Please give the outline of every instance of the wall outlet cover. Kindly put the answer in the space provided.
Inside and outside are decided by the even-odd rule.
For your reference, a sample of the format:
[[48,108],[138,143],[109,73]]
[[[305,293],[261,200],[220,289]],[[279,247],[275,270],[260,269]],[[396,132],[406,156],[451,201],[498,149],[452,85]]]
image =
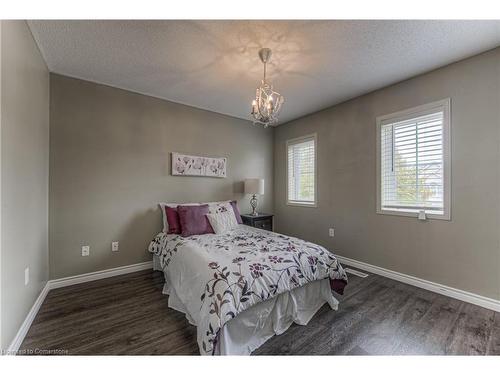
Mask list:
[[29,267],[27,267],[26,269],[25,267],[24,276],[24,284],[25,286],[29,284]]
[[114,252],[120,251],[119,250],[119,242],[117,241],[113,242],[112,242],[111,246],[111,250]]
[[90,254],[90,246],[82,246],[81,250],[82,254],[82,256],[89,256]]
[[335,228],[329,228],[329,235],[330,237],[334,237],[335,234],[334,229]]

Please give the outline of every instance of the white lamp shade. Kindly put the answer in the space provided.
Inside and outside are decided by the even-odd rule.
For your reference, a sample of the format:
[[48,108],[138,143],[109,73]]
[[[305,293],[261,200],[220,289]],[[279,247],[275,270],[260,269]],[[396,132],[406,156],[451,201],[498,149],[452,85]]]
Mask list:
[[245,194],[254,194],[263,195],[264,193],[264,179],[246,179],[244,182],[244,190]]

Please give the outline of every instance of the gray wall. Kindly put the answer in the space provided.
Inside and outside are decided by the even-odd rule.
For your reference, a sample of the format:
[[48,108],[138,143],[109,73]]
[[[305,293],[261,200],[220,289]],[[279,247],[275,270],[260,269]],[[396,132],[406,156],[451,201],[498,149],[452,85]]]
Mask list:
[[[407,274],[497,299],[500,299],[500,208],[499,204],[500,126],[500,49],[491,51],[374,92],[280,126],[275,131],[275,207],[277,230],[321,243],[340,255]],[[414,218],[376,214],[376,116],[382,115],[448,97],[451,97],[452,189],[451,221],[432,220],[422,223]],[[314,132],[318,134],[318,208],[286,206],[286,171],[285,140]],[[328,227],[336,228],[335,238],[328,237]]]
[[[1,327],[2,331],[1,344],[2,348],[7,348],[48,279],[48,199],[49,147],[49,73],[27,25],[24,21],[1,21],[1,203]],[[24,286],[24,269],[30,267],[30,283]]]
[[[255,126],[250,122],[182,105],[89,82],[51,74],[50,132],[50,274],[52,279],[151,260],[147,247],[150,241],[161,229],[161,218],[157,203],[161,201],[190,202],[238,199],[242,213],[249,211],[248,198],[242,194],[242,181],[249,177],[261,177],[265,179],[267,193],[260,202],[262,212],[273,208],[273,130]],[[228,157],[228,178],[222,179],[202,177],[179,177],[170,175],[170,154],[174,151],[199,155]],[[81,257],[81,246],[88,244],[91,248],[89,257]],[[111,253],[111,241],[120,241],[120,252]]]

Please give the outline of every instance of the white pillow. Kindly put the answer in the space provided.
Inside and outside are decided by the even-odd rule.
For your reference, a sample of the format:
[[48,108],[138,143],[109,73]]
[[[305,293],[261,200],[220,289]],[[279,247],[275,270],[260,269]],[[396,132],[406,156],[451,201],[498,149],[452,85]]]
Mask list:
[[163,232],[168,233],[169,226],[168,225],[168,221],[167,219],[165,207],[167,206],[172,208],[176,208],[178,205],[193,206],[200,205],[200,203],[170,203],[160,202],[158,204],[161,210],[163,221]]
[[227,211],[218,213],[210,214],[210,213],[206,215],[216,235],[232,229],[239,227],[234,214],[231,207],[231,211]]
[[215,214],[225,212],[231,212],[234,216],[234,211],[230,202],[231,201],[223,201],[219,202],[215,202],[203,203],[204,204],[208,204],[209,208],[209,214]]

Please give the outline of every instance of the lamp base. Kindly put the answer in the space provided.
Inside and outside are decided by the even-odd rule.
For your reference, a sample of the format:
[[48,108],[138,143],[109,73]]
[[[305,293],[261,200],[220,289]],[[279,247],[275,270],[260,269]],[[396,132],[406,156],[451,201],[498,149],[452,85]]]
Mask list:
[[251,208],[252,206],[252,211],[251,215],[254,216],[258,216],[258,212],[256,211],[257,205],[257,198],[255,194],[254,194],[251,199],[250,202]]

